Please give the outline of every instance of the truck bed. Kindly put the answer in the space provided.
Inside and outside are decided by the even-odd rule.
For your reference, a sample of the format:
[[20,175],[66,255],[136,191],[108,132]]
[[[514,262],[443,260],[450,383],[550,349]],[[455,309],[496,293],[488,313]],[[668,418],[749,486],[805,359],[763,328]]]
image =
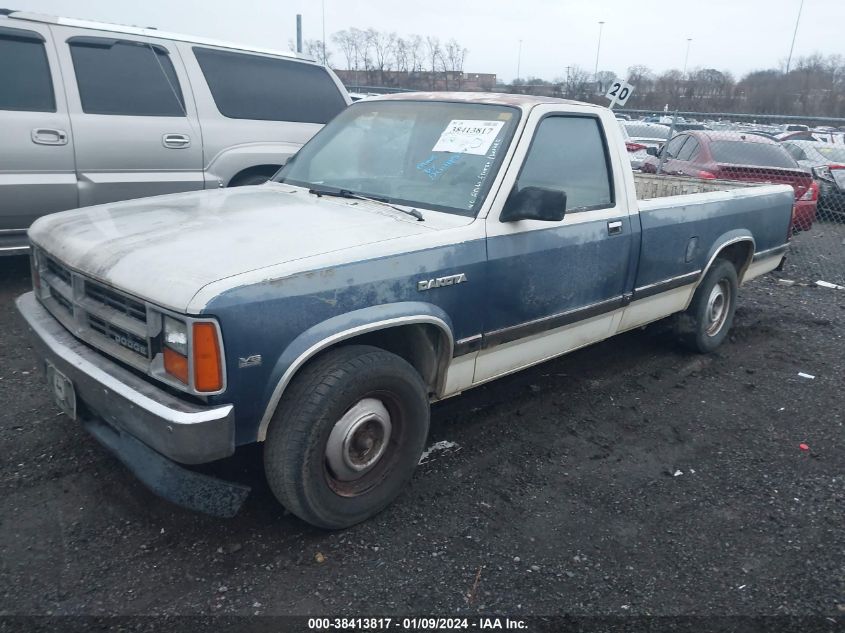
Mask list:
[[743,188],[760,186],[765,183],[756,183],[740,181],[713,179],[702,179],[689,177],[651,174],[638,172],[634,172],[634,178],[637,196],[640,201],[666,197],[718,191],[728,191]]

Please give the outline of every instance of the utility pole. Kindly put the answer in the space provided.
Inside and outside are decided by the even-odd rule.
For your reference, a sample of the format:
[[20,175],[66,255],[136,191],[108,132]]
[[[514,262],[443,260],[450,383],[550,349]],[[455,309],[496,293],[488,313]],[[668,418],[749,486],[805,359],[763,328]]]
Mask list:
[[786,74],[788,74],[790,70],[791,62],[800,19],[802,10],[803,8],[804,0],[801,0],[798,13],[795,24],[793,36],[791,44],[788,58],[786,68]]
[[302,18],[301,14],[296,14],[296,52],[302,54]]
[[685,75],[686,77],[687,65],[689,56],[690,46],[692,39],[693,38],[687,38],[687,44],[685,58],[682,75],[682,80]]
[[520,39],[519,42],[518,50],[517,71],[517,75],[516,79],[518,80],[520,79],[521,59],[522,39]]
[[325,0],[322,0],[321,6],[322,8],[322,46],[323,64],[327,66],[326,43],[325,18]]
[[595,62],[594,73],[594,81],[598,84],[597,75],[601,43],[604,21],[598,21],[599,27],[597,49]]

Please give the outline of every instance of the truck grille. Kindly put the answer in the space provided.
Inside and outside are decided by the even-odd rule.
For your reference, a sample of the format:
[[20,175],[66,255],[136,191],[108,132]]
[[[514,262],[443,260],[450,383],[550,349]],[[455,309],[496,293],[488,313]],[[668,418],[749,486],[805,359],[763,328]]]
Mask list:
[[40,286],[39,297],[44,305],[62,324],[83,341],[143,371],[148,371],[152,359],[151,344],[152,337],[148,325],[147,307],[144,303],[72,270],[43,251],[38,251]]

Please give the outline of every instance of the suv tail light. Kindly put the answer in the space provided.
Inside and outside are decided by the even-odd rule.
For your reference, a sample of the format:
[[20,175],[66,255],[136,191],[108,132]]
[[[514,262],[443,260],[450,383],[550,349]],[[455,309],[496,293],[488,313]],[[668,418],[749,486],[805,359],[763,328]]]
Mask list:
[[701,170],[697,172],[697,177],[701,179],[715,179],[718,177],[712,173],[708,171]]
[[635,152],[647,149],[647,146],[642,144],[628,141],[624,144],[629,152]]

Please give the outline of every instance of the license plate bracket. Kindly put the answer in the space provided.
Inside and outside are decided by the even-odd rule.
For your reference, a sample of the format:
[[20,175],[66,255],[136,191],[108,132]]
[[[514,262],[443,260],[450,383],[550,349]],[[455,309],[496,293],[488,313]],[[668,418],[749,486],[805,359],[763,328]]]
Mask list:
[[73,420],[77,419],[77,407],[75,389],[73,384],[67,376],[66,376],[47,360],[46,369],[47,383],[56,404],[65,414]]

